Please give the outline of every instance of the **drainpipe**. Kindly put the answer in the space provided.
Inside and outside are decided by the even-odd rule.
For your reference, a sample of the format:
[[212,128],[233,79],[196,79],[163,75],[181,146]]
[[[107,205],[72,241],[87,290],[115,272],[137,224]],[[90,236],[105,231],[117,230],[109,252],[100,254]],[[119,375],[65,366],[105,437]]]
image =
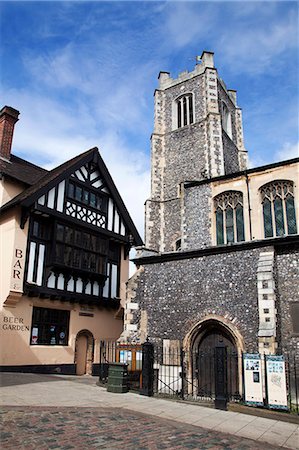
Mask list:
[[251,215],[251,207],[249,191],[249,181],[247,171],[245,171],[246,180],[247,192],[248,207],[249,217],[249,225],[250,241],[252,240],[252,232]]

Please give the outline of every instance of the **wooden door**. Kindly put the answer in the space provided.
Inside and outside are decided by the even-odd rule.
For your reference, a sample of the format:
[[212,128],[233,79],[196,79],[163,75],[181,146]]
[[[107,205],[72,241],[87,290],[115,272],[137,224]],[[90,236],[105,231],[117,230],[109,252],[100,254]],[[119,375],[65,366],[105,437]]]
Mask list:
[[199,396],[209,398],[215,398],[216,368],[216,348],[222,347],[226,349],[224,353],[226,359],[223,363],[226,372],[223,376],[227,383],[227,393],[230,398],[236,395],[238,390],[238,359],[235,347],[228,336],[216,329],[212,329],[205,334],[199,344],[197,354],[197,366],[198,392]]
[[78,375],[82,375],[86,374],[87,351],[88,347],[88,340],[87,336],[83,335],[80,335],[77,339],[77,347],[76,374]]

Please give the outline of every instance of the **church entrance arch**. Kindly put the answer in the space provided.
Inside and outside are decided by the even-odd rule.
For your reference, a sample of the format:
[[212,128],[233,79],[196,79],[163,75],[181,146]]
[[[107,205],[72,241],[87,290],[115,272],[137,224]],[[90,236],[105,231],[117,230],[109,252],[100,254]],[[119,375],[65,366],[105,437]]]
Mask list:
[[94,355],[94,340],[93,336],[91,332],[87,330],[81,330],[76,337],[75,352],[75,356],[76,374],[79,375],[92,374],[92,367]]
[[232,324],[223,320],[223,318],[213,318],[207,318],[199,323],[194,327],[186,338],[185,342],[185,346],[189,351],[189,380],[196,389],[195,390],[198,397],[209,399],[215,399],[215,396],[222,392],[223,396],[229,399],[234,399],[238,398],[241,391],[241,384],[242,356],[243,344],[241,336]]

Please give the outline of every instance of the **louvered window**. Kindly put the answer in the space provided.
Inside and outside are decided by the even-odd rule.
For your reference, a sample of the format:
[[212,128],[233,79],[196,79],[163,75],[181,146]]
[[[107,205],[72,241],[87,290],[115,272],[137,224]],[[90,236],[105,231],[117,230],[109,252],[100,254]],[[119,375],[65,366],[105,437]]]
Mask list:
[[245,240],[244,230],[243,207],[243,196],[241,192],[233,191],[227,191],[215,197],[214,202],[216,221],[216,233],[217,245],[225,244],[243,241]]
[[261,194],[263,207],[264,233],[265,237],[276,237],[297,233],[296,217],[295,213],[294,192],[293,183],[290,181],[281,180],[279,181],[275,181],[266,185],[261,188]]
[[193,98],[192,94],[188,94],[182,96],[176,100],[177,116],[177,128],[180,128],[193,123],[194,121],[193,102]]

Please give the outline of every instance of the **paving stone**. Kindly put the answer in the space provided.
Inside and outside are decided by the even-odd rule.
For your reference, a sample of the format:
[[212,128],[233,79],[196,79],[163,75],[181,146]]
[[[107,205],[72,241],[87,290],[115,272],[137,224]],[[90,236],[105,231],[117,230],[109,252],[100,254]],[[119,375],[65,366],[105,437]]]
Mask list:
[[[163,419],[157,419],[140,413],[114,408],[93,408],[92,412],[86,408],[62,407],[12,407],[6,406],[2,408],[1,423],[3,430],[1,437],[1,449],[20,449],[41,450],[45,448],[55,450],[91,449],[96,448],[100,449],[149,450],[156,450],[169,449],[173,450],[188,449],[206,449],[265,450],[264,444],[255,442],[241,437],[231,436],[221,433]],[[269,445],[268,450],[279,448]],[[5,430],[9,427],[9,432]]]

